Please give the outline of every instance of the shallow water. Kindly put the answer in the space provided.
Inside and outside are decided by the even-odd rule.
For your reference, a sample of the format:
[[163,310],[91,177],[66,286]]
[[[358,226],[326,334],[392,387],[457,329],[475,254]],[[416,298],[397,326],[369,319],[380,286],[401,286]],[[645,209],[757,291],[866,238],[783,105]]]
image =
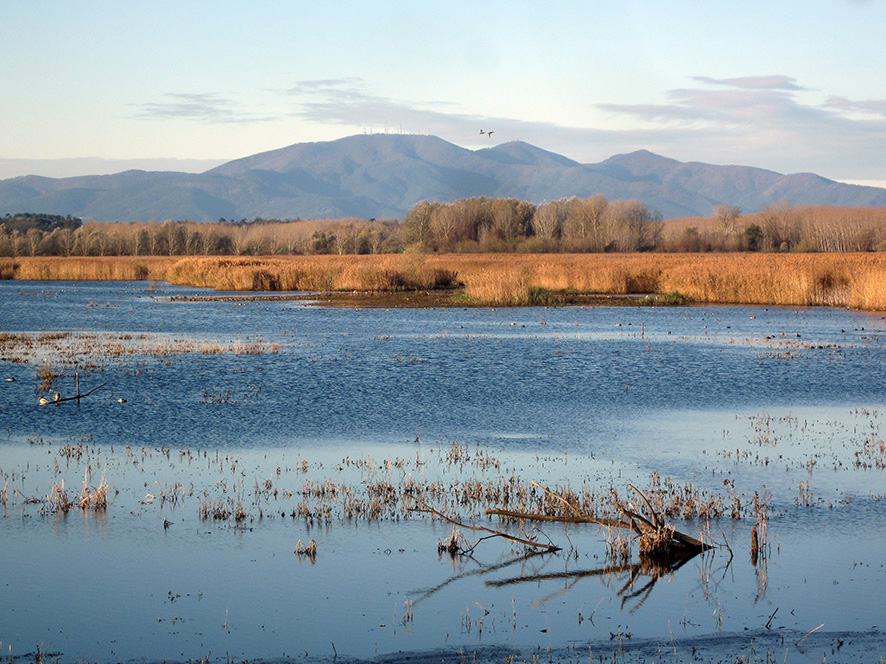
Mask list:
[[[14,333],[70,332],[65,337],[30,348],[2,346],[0,394],[0,481],[7,484],[7,505],[0,507],[0,585],[7,600],[0,609],[0,654],[22,659],[39,648],[69,661],[224,659],[456,659],[461,652],[500,662],[511,648],[521,657],[582,658],[590,654],[655,662],[697,648],[713,659],[731,655],[794,661],[876,661],[886,653],[884,623],[886,493],[882,425],[886,391],[882,315],[839,310],[743,307],[384,310],[323,309],[292,302],[173,302],[168,298],[199,291],[145,283],[0,282],[0,331]],[[749,557],[751,519],[716,518],[708,533],[719,546],[659,579],[606,567],[605,532],[594,526],[543,525],[542,533],[565,551],[519,560],[514,545],[498,540],[481,541],[471,557],[438,556],[436,546],[453,526],[410,511],[380,520],[332,518],[310,522],[290,515],[306,482],[331,480],[361,488],[375,482],[440,481],[447,487],[513,476],[554,486],[628,492],[627,483],[648,486],[651,473],[749,505],[755,492],[769,500],[769,554],[754,566]],[[72,496],[78,494],[88,466],[93,487],[104,470],[111,490],[108,510],[51,514],[43,500],[63,478]],[[64,370],[51,389],[72,396],[76,360],[83,391],[105,384],[82,401],[40,406],[38,369],[44,365]],[[201,520],[200,502],[232,496],[247,506],[243,522]],[[505,527],[470,507],[462,519],[495,528]],[[176,506],[160,500],[178,481],[186,489]],[[297,542],[316,541],[316,559],[294,554]],[[447,463],[455,443],[468,449],[468,462]],[[678,529],[698,535],[704,523],[676,519]],[[494,457],[495,468],[475,462]],[[266,481],[280,494],[263,493]]]

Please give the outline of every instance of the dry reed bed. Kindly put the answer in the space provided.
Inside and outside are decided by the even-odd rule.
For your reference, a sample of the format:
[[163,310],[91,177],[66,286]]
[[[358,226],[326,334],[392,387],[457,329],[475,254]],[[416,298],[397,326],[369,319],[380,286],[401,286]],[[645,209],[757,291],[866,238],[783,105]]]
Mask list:
[[142,256],[134,257],[125,256],[117,257],[107,256],[103,257],[38,257],[0,258],[0,279],[34,280],[39,281],[111,281],[166,280],[166,275],[171,267],[181,259],[177,257]]
[[698,303],[708,303],[846,307],[865,310],[886,310],[886,254],[787,254],[759,253],[709,254],[498,254],[315,256],[252,258],[237,257],[18,258],[12,271],[12,259],[0,259],[0,274],[14,274],[15,279],[73,280],[106,279],[157,279],[175,284],[231,291],[353,291],[370,292],[461,287],[463,296],[454,301],[460,305],[522,305],[553,303],[550,299],[538,298],[539,291],[620,294],[667,294],[676,292]]

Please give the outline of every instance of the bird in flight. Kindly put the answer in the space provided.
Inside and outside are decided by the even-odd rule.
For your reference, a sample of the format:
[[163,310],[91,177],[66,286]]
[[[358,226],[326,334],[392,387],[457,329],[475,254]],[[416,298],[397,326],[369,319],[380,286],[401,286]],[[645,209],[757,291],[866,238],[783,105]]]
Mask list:
[[495,132],[491,131],[488,131],[480,130],[480,134],[482,135],[486,134],[487,135],[491,138],[493,133]]

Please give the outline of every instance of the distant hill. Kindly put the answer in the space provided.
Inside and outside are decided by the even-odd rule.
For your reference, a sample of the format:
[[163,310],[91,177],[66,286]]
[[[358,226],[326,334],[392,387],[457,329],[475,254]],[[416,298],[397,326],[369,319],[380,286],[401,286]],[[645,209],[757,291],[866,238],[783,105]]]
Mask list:
[[886,189],[844,184],[806,173],[785,175],[758,168],[675,161],[644,150],[612,157],[598,164],[582,164],[523,142],[511,142],[473,152],[432,136],[406,135],[359,135],[328,142],[303,143],[230,161],[203,173],[127,171],[112,175],[53,178],[29,176],[0,180],[0,214],[30,211],[79,216],[85,220],[132,221],[187,219],[198,221],[247,218],[402,218],[411,206],[423,200],[446,202],[475,196],[513,197],[537,203],[566,197],[602,194],[610,200],[638,198],[667,218],[710,215],[712,207],[723,202],[740,206],[744,212],[755,212],[773,202],[785,201],[797,205],[886,206]]

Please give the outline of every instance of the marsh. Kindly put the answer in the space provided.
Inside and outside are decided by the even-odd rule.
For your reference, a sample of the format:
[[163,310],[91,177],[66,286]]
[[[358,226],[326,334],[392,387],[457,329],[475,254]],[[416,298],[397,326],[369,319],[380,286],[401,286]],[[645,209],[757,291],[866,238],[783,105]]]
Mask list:
[[[56,654],[61,661],[194,660],[473,660],[599,658],[652,661],[670,654],[785,660],[871,661],[886,652],[884,624],[886,488],[883,410],[886,398],[883,316],[841,309],[737,306],[385,309],[324,308],[278,299],[187,301],[207,291],[140,282],[40,282],[0,281],[0,376],[0,415],[0,557],[2,653],[15,661]],[[635,542],[620,565],[610,557],[611,533],[590,524],[522,524],[482,515],[507,500],[544,503],[532,482],[575,495],[585,509],[599,509],[612,489],[625,496],[630,482],[674,507],[668,517],[676,527],[714,543],[714,549],[666,571],[644,568]],[[474,547],[469,555],[437,554],[454,527],[421,510],[408,497],[418,486],[437,508],[463,521],[554,542],[561,552],[531,556],[511,542],[462,531]],[[51,500],[55,486],[73,500],[105,481],[108,507],[59,509]],[[766,505],[768,540],[755,565],[749,553],[756,501]],[[39,405],[40,396],[74,396],[76,375],[82,392],[104,385],[84,399]]]

